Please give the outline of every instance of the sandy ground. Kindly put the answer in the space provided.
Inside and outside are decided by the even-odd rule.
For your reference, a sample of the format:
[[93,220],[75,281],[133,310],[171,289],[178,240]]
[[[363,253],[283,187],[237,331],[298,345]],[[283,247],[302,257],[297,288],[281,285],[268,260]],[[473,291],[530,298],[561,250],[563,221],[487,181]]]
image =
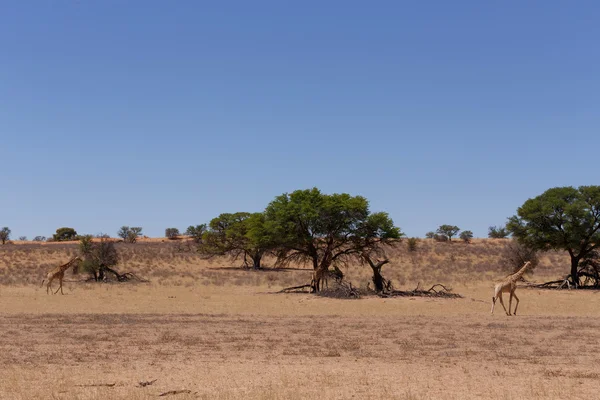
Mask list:
[[[455,285],[455,291],[466,296],[462,299],[436,299],[410,298],[345,300],[322,298],[306,294],[275,294],[267,287],[193,285],[179,288],[145,283],[133,286],[65,283],[65,295],[50,296],[37,286],[0,287],[0,399],[148,399],[173,390],[189,390],[165,398],[255,399],[354,398],[443,399],[496,398],[504,399],[597,398],[600,376],[600,294],[592,291],[562,291],[519,289],[519,316],[508,318],[500,307],[490,316],[492,284]],[[157,379],[152,385],[138,388],[139,382]]]

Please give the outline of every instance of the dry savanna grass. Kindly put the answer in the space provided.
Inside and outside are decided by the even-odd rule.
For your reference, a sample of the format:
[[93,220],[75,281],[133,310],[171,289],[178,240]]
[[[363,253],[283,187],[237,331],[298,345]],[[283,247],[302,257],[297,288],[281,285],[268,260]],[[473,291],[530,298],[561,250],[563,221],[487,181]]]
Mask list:
[[[150,399],[171,391],[182,391],[163,398],[184,399],[344,399],[348,398],[443,399],[496,398],[504,399],[597,398],[600,375],[597,367],[600,362],[600,295],[592,291],[518,289],[520,316],[508,317],[498,310],[490,316],[493,281],[508,274],[501,256],[506,242],[499,240],[480,240],[468,245],[421,241],[416,253],[408,252],[405,242],[390,250],[391,263],[382,270],[400,289],[439,283],[450,284],[463,299],[366,297],[359,300],[343,300],[303,294],[276,294],[282,287],[306,283],[311,271],[300,266],[287,270],[246,271],[227,259],[202,260],[193,252],[179,252],[176,243],[159,241],[117,245],[122,261],[118,271],[130,271],[149,279],[150,283],[102,284],[79,282],[85,277],[68,274],[64,296],[47,295],[39,285],[46,271],[65,261],[78,250],[75,244],[24,244],[0,246],[0,399]],[[560,252],[544,255],[531,280],[542,280],[565,275],[569,260]],[[369,269],[353,265],[345,272],[354,285],[363,287],[369,279]]]

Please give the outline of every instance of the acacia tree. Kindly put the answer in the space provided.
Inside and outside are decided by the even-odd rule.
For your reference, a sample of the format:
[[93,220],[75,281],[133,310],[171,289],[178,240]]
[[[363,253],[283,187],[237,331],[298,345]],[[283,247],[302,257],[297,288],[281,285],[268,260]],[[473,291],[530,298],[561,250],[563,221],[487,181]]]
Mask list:
[[4,228],[0,229],[0,241],[2,242],[3,246],[10,237],[11,231],[8,227],[2,227]]
[[189,226],[186,231],[185,234],[191,237],[194,242],[199,243],[202,241],[202,237],[205,232],[206,232],[207,228],[206,224],[199,224],[201,225],[192,226],[194,225]]
[[117,280],[121,280],[122,276],[112,268],[119,263],[119,257],[114,243],[106,238],[101,238],[99,242],[94,242],[91,235],[84,235],[80,237],[79,248],[83,258],[82,266],[83,270],[91,274],[96,282],[100,282],[104,281],[108,272],[114,274]]
[[142,227],[136,227],[122,226],[117,233],[117,235],[123,239],[125,243],[135,243],[140,235],[142,235]]
[[[383,266],[390,262],[385,253],[385,247],[391,244],[396,239],[400,239],[403,235],[399,228],[394,226],[394,223],[387,213],[383,212],[378,212],[369,215],[364,222],[360,223],[360,228],[357,235],[353,238],[355,248],[360,256],[360,261],[370,266],[373,273],[372,280],[374,284],[375,290],[379,293],[383,291],[386,285],[381,270]],[[413,246],[416,250],[416,239]],[[388,288],[392,284],[388,281]]]
[[57,229],[55,234],[53,236],[53,240],[56,241],[71,241],[76,239],[77,237],[77,233],[75,229],[68,227],[62,227]]
[[199,243],[199,251],[204,254],[210,257],[227,255],[236,260],[243,257],[244,261],[244,265],[248,265],[248,258],[251,258],[253,269],[260,269],[262,257],[273,248],[273,241],[264,228],[264,214],[260,213],[256,213],[239,212],[237,213],[224,213],[215,218],[210,222],[208,230],[203,233],[201,243]]
[[386,213],[370,214],[367,198],[345,194],[325,195],[316,188],[286,193],[276,197],[266,208],[265,213],[267,230],[278,246],[277,265],[285,265],[291,262],[309,263],[314,268],[313,291],[319,291],[321,281],[331,266],[337,268],[352,260],[365,261],[380,249],[381,242],[401,237],[401,233]]
[[507,228],[513,235],[520,242],[533,249],[540,250],[566,250],[571,258],[570,279],[575,286],[579,286],[579,262],[600,246],[600,186],[582,186],[578,188],[570,187],[553,187],[537,197],[528,200],[517,210],[517,214],[509,218]]
[[460,229],[456,226],[448,225],[442,225],[437,229],[437,233],[444,236],[448,238],[448,241],[451,241],[453,236],[457,234]]
[[177,239],[180,234],[179,230],[176,228],[166,228],[165,231],[165,237],[166,237],[171,240],[173,240]]

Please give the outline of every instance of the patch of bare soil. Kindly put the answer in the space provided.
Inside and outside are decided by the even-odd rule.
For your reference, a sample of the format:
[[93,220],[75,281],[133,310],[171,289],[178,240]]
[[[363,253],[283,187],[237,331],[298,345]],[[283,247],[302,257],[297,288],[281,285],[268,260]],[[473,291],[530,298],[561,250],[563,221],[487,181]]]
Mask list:
[[64,296],[50,296],[38,288],[1,288],[0,303],[0,399],[146,399],[162,397],[177,399],[344,399],[348,398],[447,399],[504,398],[508,399],[595,398],[600,381],[599,296],[593,292],[543,291],[519,288],[521,316],[490,315],[491,286],[457,287],[464,299],[417,298],[369,298],[351,301],[303,295],[271,294],[266,288],[214,287],[185,288],[142,286],[131,289],[121,286],[92,287],[85,290],[77,289]]

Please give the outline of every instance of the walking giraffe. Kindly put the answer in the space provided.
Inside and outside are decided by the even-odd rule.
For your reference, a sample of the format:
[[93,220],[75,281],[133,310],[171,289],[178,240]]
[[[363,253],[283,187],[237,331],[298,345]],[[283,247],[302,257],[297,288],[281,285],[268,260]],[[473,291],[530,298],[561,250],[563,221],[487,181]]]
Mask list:
[[47,295],[51,289],[51,284],[54,279],[58,278],[59,282],[59,288],[52,294],[56,294],[60,290],[63,295],[62,286],[64,275],[67,269],[75,265],[75,263],[81,261],[81,259],[78,255],[68,262],[55,268],[48,273],[46,278],[42,282],[42,286],[47,279]]
[[[523,267],[513,274],[509,275],[501,282],[496,284],[494,290],[493,302],[491,312],[493,314],[495,304],[498,299],[503,307],[507,315],[511,316],[511,308],[512,298],[514,297],[517,303],[515,307],[514,314],[515,316],[518,306],[519,302],[519,298],[516,296],[515,291],[517,287],[517,282],[531,265],[531,261],[526,261]],[[510,293],[509,303],[509,307],[508,312],[503,302],[502,294],[503,292]]]

